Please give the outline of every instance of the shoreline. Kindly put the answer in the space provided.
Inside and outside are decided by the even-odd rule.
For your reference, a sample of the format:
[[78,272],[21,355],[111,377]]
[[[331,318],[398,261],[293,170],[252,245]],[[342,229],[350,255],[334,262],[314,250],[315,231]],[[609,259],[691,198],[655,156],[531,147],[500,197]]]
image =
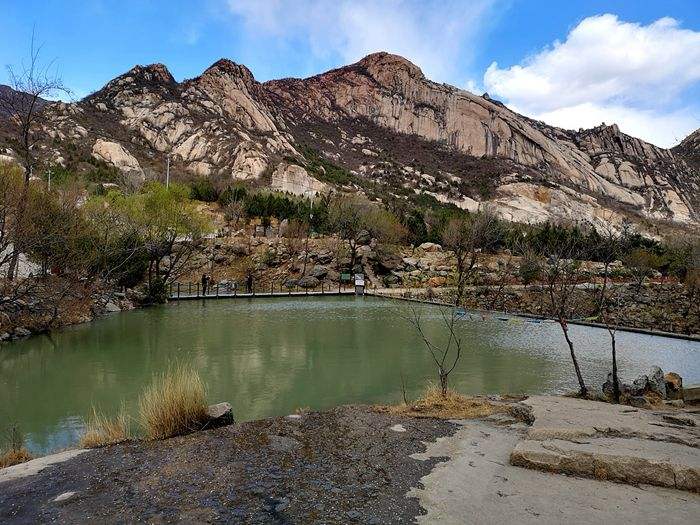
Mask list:
[[[700,335],[690,334],[685,334],[648,329],[624,326],[610,326],[617,331],[621,331],[662,337],[666,337],[691,341],[700,342]],[[455,304],[439,301],[433,301],[425,299],[406,297],[379,292],[367,291],[365,295],[389,299],[454,308]],[[508,315],[508,316],[551,321],[556,323],[556,320],[548,317],[524,312],[509,312],[505,311],[476,309],[460,307],[467,312]],[[575,320],[567,320],[567,324],[571,324],[606,329],[606,325],[589,321]]]
[[[640,515],[651,521],[670,515],[691,516],[700,510],[700,468],[694,451],[700,436],[696,425],[661,425],[663,421],[700,421],[697,411],[664,407],[648,410],[560,396],[536,396],[511,398],[477,398],[495,409],[484,413],[451,417],[449,413],[415,412],[415,406],[346,405],[324,410],[238,423],[159,441],[134,440],[87,451],[75,449],[9,469],[28,470],[24,475],[7,476],[8,469],[0,470],[0,521],[8,523],[48,522],[81,523],[88,519],[106,523],[127,521],[285,523],[338,523],[459,522],[460,515],[505,522],[521,515],[526,523],[557,522],[557,516],[576,517],[583,523],[599,523],[604,516],[618,523],[639,523]],[[601,470],[588,471],[591,454]],[[613,453],[625,461],[606,459]],[[502,494],[510,496],[505,505]]]

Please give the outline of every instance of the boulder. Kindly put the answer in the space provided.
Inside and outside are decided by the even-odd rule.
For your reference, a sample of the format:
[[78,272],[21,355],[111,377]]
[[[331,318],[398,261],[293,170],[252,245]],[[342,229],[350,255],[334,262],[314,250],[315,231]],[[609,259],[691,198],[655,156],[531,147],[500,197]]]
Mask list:
[[649,389],[653,392],[657,393],[662,399],[666,399],[666,385],[663,372],[658,366],[652,367],[648,376],[648,383]]
[[647,375],[642,374],[635,379],[631,385],[625,385],[626,389],[630,396],[642,396],[649,391],[649,381]]
[[32,335],[32,332],[26,328],[22,327],[17,327],[16,329],[15,327],[13,334],[15,338],[23,338],[28,337]]
[[319,286],[320,282],[318,278],[309,275],[303,277],[298,281],[298,285],[303,288],[314,288]]
[[294,279],[288,279],[284,282],[284,286],[289,289],[293,289],[297,286],[299,285],[298,280]]
[[399,256],[395,254],[384,254],[378,258],[377,265],[380,271],[386,273],[390,272],[399,268],[403,265],[403,259]]
[[325,266],[319,265],[315,265],[310,272],[309,275],[318,279],[322,279],[326,277],[328,274],[328,270]]
[[400,278],[394,274],[390,274],[383,277],[383,281],[386,286],[389,286],[397,284],[400,282]]
[[429,242],[425,242],[418,246],[418,249],[420,249],[426,252],[438,252],[442,251],[442,246],[438,244]]
[[316,260],[319,264],[327,264],[331,263],[333,259],[333,255],[332,252],[328,251],[324,251],[318,253]]
[[666,388],[666,398],[670,400],[676,400],[683,399],[683,384],[681,376],[678,373],[670,372],[664,375],[664,379]]
[[223,402],[218,404],[210,405],[207,409],[207,415],[209,419],[207,426],[210,427],[218,427],[233,424],[234,422],[234,418],[231,404],[227,402]]
[[114,313],[119,312],[122,310],[121,309],[118,305],[111,301],[108,301],[105,305],[104,310],[105,308],[105,312],[110,313]]
[[430,287],[438,287],[445,286],[447,279],[444,277],[437,276],[429,278],[426,284]]

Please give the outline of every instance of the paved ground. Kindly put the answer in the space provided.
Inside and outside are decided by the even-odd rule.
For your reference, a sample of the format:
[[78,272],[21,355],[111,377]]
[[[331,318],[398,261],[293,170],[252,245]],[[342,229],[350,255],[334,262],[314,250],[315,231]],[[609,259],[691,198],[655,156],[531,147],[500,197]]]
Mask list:
[[437,464],[431,473],[420,480],[425,489],[412,489],[408,494],[419,498],[420,505],[428,510],[427,514],[418,518],[418,523],[473,524],[558,524],[562,523],[595,524],[697,523],[700,519],[700,496],[689,492],[644,485],[635,486],[537,471],[509,465],[509,457],[515,445],[524,437],[526,432],[520,424],[499,426],[489,420],[461,422],[462,428],[454,435],[442,438],[430,445],[425,453],[415,455],[419,460],[449,456],[448,461]]

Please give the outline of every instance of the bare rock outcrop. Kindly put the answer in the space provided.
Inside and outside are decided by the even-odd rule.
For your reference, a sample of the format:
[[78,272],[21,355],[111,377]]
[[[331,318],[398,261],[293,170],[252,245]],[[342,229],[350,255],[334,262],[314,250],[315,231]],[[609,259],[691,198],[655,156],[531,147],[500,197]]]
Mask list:
[[272,175],[271,187],[277,190],[301,196],[313,196],[327,189],[327,185],[310,176],[303,167],[285,162],[281,162]]
[[95,158],[102,160],[114,166],[127,175],[131,177],[138,182],[144,182],[144,173],[137,159],[132,155],[120,144],[113,142],[98,139],[93,146],[92,153]]

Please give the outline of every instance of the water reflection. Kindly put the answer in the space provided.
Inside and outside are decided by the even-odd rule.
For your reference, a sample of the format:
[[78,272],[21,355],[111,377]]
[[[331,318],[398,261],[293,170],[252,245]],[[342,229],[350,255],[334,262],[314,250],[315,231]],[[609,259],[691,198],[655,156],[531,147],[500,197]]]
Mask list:
[[[228,300],[178,304],[114,315],[92,324],[69,328],[49,338],[37,337],[0,348],[0,422],[17,421],[29,436],[29,446],[37,453],[73,445],[82,430],[82,419],[94,405],[107,412],[117,412],[122,398],[133,411],[139,393],[152,375],[177,360],[193,363],[206,380],[211,401],[231,400],[239,420],[289,413],[299,407],[323,408],[344,403],[399,401],[402,373],[410,395],[416,395],[434,374],[430,357],[405,319],[407,304],[369,298],[307,298],[295,299]],[[492,319],[462,321],[465,353],[451,380],[462,391],[473,393],[525,393],[562,391],[576,387],[568,353],[557,324],[509,322]],[[699,343],[618,332],[620,367],[623,377],[632,377],[657,363],[666,370],[677,370],[688,383],[700,380]],[[608,334],[603,330],[572,326],[571,331],[586,379],[593,384],[601,384],[608,369]],[[436,336],[441,333],[439,312],[431,307],[421,307],[427,333]]]

